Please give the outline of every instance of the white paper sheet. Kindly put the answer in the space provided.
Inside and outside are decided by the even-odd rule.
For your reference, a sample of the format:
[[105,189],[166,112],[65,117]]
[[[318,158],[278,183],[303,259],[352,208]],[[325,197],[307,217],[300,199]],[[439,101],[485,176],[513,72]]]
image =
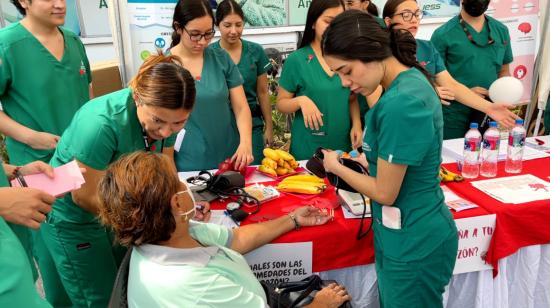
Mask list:
[[470,182],[473,186],[492,197],[504,203],[520,204],[534,201],[550,199],[550,183],[530,174],[526,175],[522,175],[484,180]]

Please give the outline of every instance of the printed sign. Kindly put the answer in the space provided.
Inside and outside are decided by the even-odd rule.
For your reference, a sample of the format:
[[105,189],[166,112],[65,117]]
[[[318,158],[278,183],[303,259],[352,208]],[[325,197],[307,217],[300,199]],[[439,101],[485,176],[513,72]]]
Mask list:
[[455,266],[453,274],[457,274],[492,269],[492,266],[486,262],[486,254],[495,228],[496,216],[495,214],[487,215],[454,220],[457,226],[459,239],[458,248],[458,252]]
[[283,282],[296,281],[304,279],[312,274],[312,242],[303,242],[301,243],[295,243],[267,244],[245,255],[245,257],[251,269],[254,273],[257,279],[268,283],[277,284]]

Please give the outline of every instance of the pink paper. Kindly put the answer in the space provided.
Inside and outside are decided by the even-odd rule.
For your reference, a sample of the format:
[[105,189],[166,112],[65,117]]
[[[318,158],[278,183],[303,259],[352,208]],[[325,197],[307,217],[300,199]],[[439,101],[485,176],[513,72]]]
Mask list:
[[[71,162],[56,168],[54,168],[54,177],[53,179],[44,174],[38,174],[23,176],[28,186],[34,188],[38,189],[57,197],[78,189],[86,182],[76,161]],[[20,187],[19,182],[16,180],[11,180],[12,187]]]

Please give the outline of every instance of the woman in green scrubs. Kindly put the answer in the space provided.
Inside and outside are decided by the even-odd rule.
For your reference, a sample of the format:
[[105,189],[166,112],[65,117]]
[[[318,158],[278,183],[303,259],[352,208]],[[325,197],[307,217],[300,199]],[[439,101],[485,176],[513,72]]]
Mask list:
[[350,10],[337,17],[327,29],[322,46],[325,58],[330,68],[342,78],[342,84],[368,96],[381,84],[385,92],[368,112],[362,148],[364,152],[358,160],[369,169],[369,174],[358,173],[341,164],[336,151],[324,151],[324,166],[327,172],[332,172],[357,190],[370,198],[372,206],[375,256],[381,307],[442,307],[442,295],[452,275],[458,248],[457,230],[452,216],[445,204],[438,177],[443,136],[443,121],[440,101],[428,72],[417,62],[415,40],[407,30],[382,30],[372,17],[362,12]]
[[210,45],[211,48],[222,49],[228,52],[231,58],[238,68],[244,81],[243,85],[248,103],[252,116],[252,144],[254,160],[253,164],[260,164],[263,157],[263,150],[265,146],[270,146],[273,141],[273,128],[271,103],[269,99],[268,88],[267,70],[271,67],[269,60],[262,46],[256,43],[241,39],[242,32],[244,27],[244,13],[240,6],[233,0],[224,0],[218,6],[216,10],[216,24],[221,34],[220,40]]
[[[510,76],[509,65],[513,60],[510,37],[507,27],[495,19],[484,14],[489,4],[489,0],[463,0],[462,9],[458,16],[452,18],[448,22],[436,29],[431,38],[433,44],[439,52],[449,73],[459,82],[469,88],[476,94],[483,98],[488,97],[488,89],[495,80],[504,76]],[[443,107],[445,123],[445,139],[464,137],[471,121],[480,123],[484,118],[485,110],[478,111],[472,110],[472,106],[459,104],[453,104]],[[512,119],[508,117],[506,126],[512,127]],[[484,128],[485,121],[479,125]],[[456,90],[455,98],[459,99]]]
[[0,307],[52,307],[49,303],[40,297],[35,286],[31,266],[21,243],[6,222],[21,225],[30,228],[37,229],[47,216],[45,216],[51,209],[51,205],[56,198],[37,189],[21,187],[10,188],[7,179],[12,180],[16,174],[24,175],[40,173],[45,173],[49,176],[53,176],[53,169],[48,165],[40,161],[17,168],[11,165],[5,165],[0,162],[0,275]]
[[207,0],[181,0],[176,4],[173,20],[173,31],[170,53],[179,57],[184,67],[189,70],[196,82],[197,102],[183,133],[183,141],[180,148],[176,149],[175,158],[177,169],[181,171],[212,169],[217,168],[218,164],[228,158],[233,160],[237,169],[245,167],[253,161],[252,148],[252,120],[243,85],[243,80],[237,67],[227,52],[218,48],[207,47],[214,34],[214,17]]
[[[66,1],[11,1],[25,18],[0,30],[0,100],[4,109],[0,113],[0,133],[6,134],[6,145],[11,164],[22,165],[38,160],[49,163],[60,136],[69,124],[74,114],[90,97],[91,70],[84,46],[77,35],[61,27],[65,21]],[[38,232],[18,225],[11,225],[27,252],[30,263],[34,265],[33,254],[39,266],[46,297],[51,304],[57,307],[71,306],[51,258]],[[34,266],[35,280],[38,276]]]
[[84,174],[86,182],[81,188],[57,200],[41,231],[70,299],[75,307],[106,307],[117,271],[118,266],[125,252],[118,246],[114,246],[111,234],[97,219],[98,204],[97,183],[104,175],[106,167],[122,155],[136,151],[162,152],[172,158],[176,133],[182,129],[188,118],[194,104],[195,92],[194,82],[189,72],[183,69],[175,56],[151,56],[145,60],[138,73],[130,83],[128,88],[94,99],[85,105],[78,111],[60,140],[50,164],[55,167],[65,164],[73,160],[88,171]]
[[[509,128],[513,127],[516,115],[509,110],[509,106],[499,103],[491,103],[468,88],[461,83],[455,80],[447,70],[444,62],[437,50],[430,41],[416,39],[417,45],[417,58],[420,64],[424,66],[428,72],[434,76],[438,92],[444,106],[448,106],[452,103],[448,102],[454,100],[468,107],[481,111],[497,121],[503,126]],[[415,0],[389,0],[384,7],[383,15],[386,23],[396,29],[403,29],[407,30],[416,37],[422,13]],[[444,139],[447,139],[444,133]]]
[[[386,24],[383,19],[378,16],[378,10],[375,4],[368,0],[344,0],[346,10],[355,9],[367,12],[379,23],[381,27],[386,28]],[[380,97],[382,93],[382,87],[379,87],[376,91],[367,98],[362,95],[358,94],[357,98],[360,109],[361,127],[364,127],[365,121],[364,123],[365,115],[369,109],[369,103],[372,104],[376,102]]]
[[358,103],[355,95],[351,95],[350,89],[342,87],[340,77],[330,70],[323,58],[321,52],[321,38],[325,29],[336,16],[343,12],[344,8],[341,1],[335,0],[324,1],[320,0],[313,0],[309,6],[304,33],[299,49],[289,55],[285,62],[281,75],[277,100],[277,107],[281,112],[295,115],[292,123],[290,152],[299,160],[309,159],[318,147],[348,151],[359,146],[361,142],[362,132]]

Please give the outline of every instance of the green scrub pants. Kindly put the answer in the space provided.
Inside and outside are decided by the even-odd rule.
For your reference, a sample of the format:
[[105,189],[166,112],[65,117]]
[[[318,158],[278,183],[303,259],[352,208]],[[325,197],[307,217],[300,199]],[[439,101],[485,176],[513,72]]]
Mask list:
[[263,158],[264,140],[263,135],[264,137],[264,124],[262,118],[255,117],[252,118],[253,122],[252,135],[252,153],[254,157],[253,165],[259,165]]
[[113,244],[113,234],[107,230],[97,221],[86,223],[73,223],[61,220],[50,214],[46,223],[42,225],[41,230],[44,241],[52,256],[66,291],[74,307],[107,307],[118,268],[127,249]]
[[53,259],[43,240],[40,230],[30,230],[32,237],[32,246],[34,258],[38,264],[46,299],[52,306],[57,308],[72,307],[71,301],[63,286]]
[[395,308],[399,307],[408,308],[432,308],[443,307],[443,300],[442,295],[452,276],[458,248],[458,236],[454,233],[429,255],[421,260],[410,262],[400,262],[386,258],[381,252],[375,249],[375,264],[378,281],[380,304],[380,308]]

